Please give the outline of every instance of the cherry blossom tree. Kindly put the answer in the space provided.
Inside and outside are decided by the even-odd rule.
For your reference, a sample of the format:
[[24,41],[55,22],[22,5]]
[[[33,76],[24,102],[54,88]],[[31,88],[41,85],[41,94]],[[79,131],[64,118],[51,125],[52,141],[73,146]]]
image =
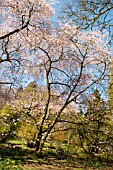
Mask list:
[[[68,111],[66,111],[67,107],[69,106],[76,109],[76,103],[82,100],[83,96],[90,91],[87,91],[96,84],[100,85],[102,80],[103,82],[109,69],[109,59],[110,53],[106,44],[106,35],[102,35],[99,31],[93,32],[82,32],[76,29],[76,26],[70,26],[69,24],[61,25],[61,28],[55,30],[50,34],[45,36],[45,39],[39,44],[35,47],[34,52],[32,56],[32,60],[31,64],[27,70],[28,74],[32,74],[39,81],[44,80],[44,84],[46,93],[44,100],[40,101],[40,109],[41,118],[38,122],[38,131],[36,145],[36,150],[41,151],[43,147],[45,142],[52,131],[54,131],[54,127],[57,125],[60,120],[60,116],[66,112],[66,116]],[[37,114],[39,108],[37,106]]]
[[13,84],[16,80],[20,80],[17,83],[22,79],[22,75],[24,72],[24,66],[28,64],[30,54],[34,48],[36,44],[40,43],[40,40],[44,38],[44,33],[45,35],[48,30],[49,32],[50,22],[50,18],[54,12],[50,4],[55,2],[49,1],[47,2],[44,0],[26,0],[22,1],[16,0],[3,0],[5,1],[0,1],[0,10],[1,8],[0,17],[0,28],[1,26],[0,33],[0,66],[1,70],[0,77],[0,84]]
[[[1,64],[3,64],[3,70],[8,73],[10,72],[12,74],[17,73],[23,76],[23,69],[29,75],[35,78],[38,83],[45,86],[46,95],[42,101],[41,106],[41,119],[39,125],[36,143],[36,151],[41,151],[47,138],[59,121],[60,116],[65,112],[68,106],[76,108],[76,104],[81,101],[84,95],[89,92],[90,89],[96,85],[100,86],[103,81],[105,86],[106,82],[106,76],[109,70],[109,66],[110,50],[107,44],[108,40],[108,35],[103,35],[99,30],[93,31],[86,31],[84,32],[80,30],[75,26],[71,26],[69,23],[63,24],[59,22],[57,28],[52,24],[50,20],[53,10],[51,6],[45,1],[30,0],[18,1],[10,1],[6,0],[1,2],[2,12],[2,17],[5,22],[4,28],[0,34],[2,34],[1,53]],[[7,69],[4,60],[11,65],[11,69]],[[8,31],[10,27],[10,33]],[[4,22],[1,24],[4,25]]]
[[[36,71],[36,75],[42,75],[46,81],[48,95],[47,100],[44,111],[44,115],[42,121],[37,142],[37,151],[39,148],[38,142],[39,143],[41,138],[43,137],[43,141],[45,141],[49,134],[57,123],[60,116],[67,106],[73,102],[77,102],[81,99],[85,92],[87,92],[89,88],[99,82],[105,78],[106,71],[108,71],[108,57],[110,54],[106,48],[105,41],[105,37],[99,32],[87,32],[83,33],[83,32],[77,30],[75,26],[71,26],[67,24],[66,25],[62,25],[60,30],[58,30],[58,35],[54,34],[54,38],[49,37],[49,44],[40,44],[39,48],[41,55],[40,59],[39,57],[40,62],[37,67],[39,67],[41,71],[37,74],[38,68]],[[58,103],[60,98],[62,99],[62,103],[60,105],[56,103],[59,106],[55,110],[55,115],[56,115],[52,121],[47,129],[46,133],[42,136],[43,125],[46,121],[46,116],[47,118],[49,108],[52,104],[53,101],[52,96],[52,89],[57,95],[55,96]],[[43,147],[43,142],[42,145]]]

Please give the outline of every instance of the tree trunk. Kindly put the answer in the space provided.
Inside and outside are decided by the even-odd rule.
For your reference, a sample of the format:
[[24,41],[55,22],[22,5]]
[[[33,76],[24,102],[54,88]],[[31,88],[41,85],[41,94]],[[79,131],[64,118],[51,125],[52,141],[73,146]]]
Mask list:
[[36,151],[39,151],[40,147],[40,143],[41,143],[39,139],[37,139],[36,144]]

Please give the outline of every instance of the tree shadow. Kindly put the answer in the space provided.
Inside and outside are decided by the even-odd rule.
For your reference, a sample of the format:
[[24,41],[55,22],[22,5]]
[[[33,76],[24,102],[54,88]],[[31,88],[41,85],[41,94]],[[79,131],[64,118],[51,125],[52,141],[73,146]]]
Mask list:
[[9,147],[4,146],[0,146],[0,155],[2,160],[7,159],[5,158],[15,160],[15,162],[20,162],[21,164],[26,162],[25,161],[29,159],[29,158],[32,159],[33,151],[34,150],[23,149],[19,146],[11,147],[7,146]]

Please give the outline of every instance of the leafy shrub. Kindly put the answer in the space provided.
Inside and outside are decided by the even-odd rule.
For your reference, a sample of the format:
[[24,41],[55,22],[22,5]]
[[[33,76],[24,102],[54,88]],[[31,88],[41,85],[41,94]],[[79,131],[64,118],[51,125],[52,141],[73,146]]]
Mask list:
[[22,170],[22,168],[20,164],[16,165],[16,162],[14,160],[7,158],[5,159],[0,160],[0,170]]

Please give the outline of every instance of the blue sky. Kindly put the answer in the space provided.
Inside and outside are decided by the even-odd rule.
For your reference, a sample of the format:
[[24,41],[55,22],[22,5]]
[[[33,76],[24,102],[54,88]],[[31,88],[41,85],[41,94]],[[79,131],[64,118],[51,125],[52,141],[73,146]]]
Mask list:
[[60,9],[61,11],[61,9],[63,5],[64,1],[60,0],[62,1],[58,0],[60,1],[54,5],[52,5],[55,10],[57,17]]
[[58,13],[58,12],[61,8],[64,2],[63,1],[59,1],[59,2],[52,6],[55,8],[56,13]]

